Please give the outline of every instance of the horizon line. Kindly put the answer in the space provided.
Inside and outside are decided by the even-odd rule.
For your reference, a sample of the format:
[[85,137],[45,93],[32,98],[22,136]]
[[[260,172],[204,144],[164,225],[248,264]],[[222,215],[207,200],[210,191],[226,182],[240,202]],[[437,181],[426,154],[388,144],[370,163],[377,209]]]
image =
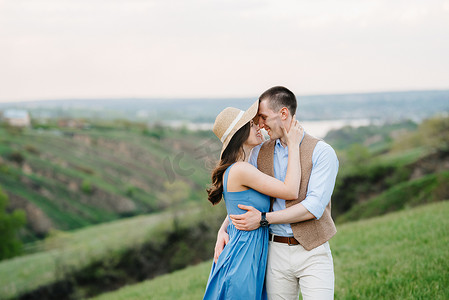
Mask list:
[[[64,101],[87,100],[208,100],[231,99],[250,99],[254,96],[197,96],[199,97],[191,96],[180,97],[164,96],[152,96],[148,97],[142,96],[128,96],[112,97],[101,96],[97,97],[73,97],[55,98],[39,99],[17,100],[0,100],[0,104],[16,104],[34,102],[51,102]],[[436,88],[434,89],[416,89],[392,90],[376,91],[354,92],[344,92],[313,94],[295,94],[296,97],[305,97],[328,96],[360,95],[373,94],[401,93],[420,92],[449,92],[449,88]]]

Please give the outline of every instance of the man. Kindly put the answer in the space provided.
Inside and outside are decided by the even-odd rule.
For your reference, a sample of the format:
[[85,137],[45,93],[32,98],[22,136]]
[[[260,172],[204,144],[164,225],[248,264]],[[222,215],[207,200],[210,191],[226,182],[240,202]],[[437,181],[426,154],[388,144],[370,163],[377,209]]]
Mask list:
[[[230,215],[231,219],[236,228],[242,230],[253,230],[261,226],[270,226],[270,237],[266,279],[268,299],[298,299],[300,289],[303,299],[333,299],[334,289],[334,280],[333,261],[328,241],[336,232],[335,226],[330,214],[330,200],[335,183],[339,163],[334,150],[324,142],[304,133],[299,149],[301,165],[301,181],[298,200],[271,199],[272,212],[261,212],[250,206],[238,205],[248,212],[242,215]],[[270,140],[254,148],[249,161],[262,171],[283,181],[286,174],[288,158],[288,149],[284,139],[282,125],[288,130],[292,118],[296,113],[297,104],[295,95],[287,88],[278,86],[268,90],[259,97],[259,126],[267,130]],[[225,232],[230,219],[226,218],[218,233],[215,251],[216,260],[230,237]]]

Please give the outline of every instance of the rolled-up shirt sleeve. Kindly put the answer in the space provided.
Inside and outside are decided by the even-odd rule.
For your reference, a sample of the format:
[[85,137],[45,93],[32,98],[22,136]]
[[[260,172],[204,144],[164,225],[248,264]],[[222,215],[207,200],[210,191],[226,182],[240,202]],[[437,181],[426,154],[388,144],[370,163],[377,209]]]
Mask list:
[[320,219],[326,207],[330,201],[339,167],[339,162],[336,154],[333,148],[329,145],[322,141],[317,143],[312,156],[313,169],[310,176],[306,198],[301,202],[308,211],[314,215],[316,219]]

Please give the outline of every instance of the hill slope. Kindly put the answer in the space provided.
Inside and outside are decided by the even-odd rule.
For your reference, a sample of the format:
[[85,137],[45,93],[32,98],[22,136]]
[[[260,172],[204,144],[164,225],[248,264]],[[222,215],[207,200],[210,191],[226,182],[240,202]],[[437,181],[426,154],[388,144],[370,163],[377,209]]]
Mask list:
[[18,257],[0,262],[0,299],[7,299],[17,297],[22,294],[54,282],[63,278],[66,271],[72,271],[87,265],[92,261],[104,259],[109,253],[121,252],[131,247],[137,247],[148,239],[148,237],[158,232],[159,226],[166,226],[170,217],[170,213],[161,213],[144,216],[138,216],[81,229],[68,233],[63,233],[41,242],[43,251],[24,256]]
[[167,196],[177,190],[181,198],[176,201],[195,201],[204,198],[205,193],[204,188],[209,179],[207,168],[207,160],[219,156],[213,150],[219,151],[217,139],[212,137],[210,133],[198,133],[162,128],[147,128],[141,124],[133,123],[115,124],[102,124],[86,125],[82,129],[55,126],[44,129],[40,128],[15,131],[10,128],[0,127],[0,186],[9,196],[11,209],[20,208],[26,210],[29,226],[28,239],[32,239],[36,235],[45,236],[50,229],[69,230],[133,215],[161,211],[176,204],[172,198]]
[[[449,195],[449,117],[440,116],[423,121],[415,130],[407,130],[408,125],[392,126],[388,125],[380,127],[376,126],[356,128],[345,128],[330,134],[330,139],[340,136],[343,140],[335,143],[342,145],[346,143],[345,149],[338,151],[340,166],[332,199],[332,216],[339,222],[370,217],[402,209],[406,206],[413,206],[448,199]],[[375,140],[379,143],[364,146],[359,144],[361,140]]]
[[[449,252],[447,248],[449,241],[449,200],[367,220],[344,224],[338,227],[338,234],[331,240],[336,278],[335,299],[449,299]],[[95,300],[144,299],[201,299],[207,280],[211,265],[210,261],[133,286],[126,287],[118,291],[101,295]]]
[[[211,249],[215,243],[216,234],[225,215],[224,205],[216,206],[195,204],[182,207],[182,211],[175,213],[170,211],[142,216],[137,216],[80,229],[69,232],[59,233],[38,243],[40,251],[31,254],[0,261],[0,299],[77,299],[100,294],[105,291],[112,290],[124,285],[138,282],[191,265],[210,258],[212,253]],[[196,241],[192,246],[191,240]]]

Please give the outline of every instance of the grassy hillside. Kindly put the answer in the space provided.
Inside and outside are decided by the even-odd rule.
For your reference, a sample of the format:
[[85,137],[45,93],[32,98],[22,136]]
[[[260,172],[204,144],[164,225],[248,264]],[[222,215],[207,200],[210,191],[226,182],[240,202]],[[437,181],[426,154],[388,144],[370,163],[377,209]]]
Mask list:
[[[18,208],[25,210],[28,221],[27,230],[22,232],[22,240],[29,241],[44,237],[53,229],[70,230],[134,215],[160,211],[186,201],[203,201],[205,196],[204,188],[209,182],[210,169],[219,152],[219,142],[211,132],[191,132],[182,129],[177,130],[156,126],[149,128],[144,124],[124,121],[88,123],[82,120],[49,120],[46,124],[34,123],[32,129],[19,130],[0,125],[0,185],[9,197],[11,210]],[[338,216],[347,212],[354,206],[376,197],[398,184],[434,173],[449,169],[447,143],[441,143],[449,138],[443,133],[449,131],[447,117],[426,121],[416,129],[416,125],[409,122],[393,125],[363,127],[356,129],[344,128],[339,131],[331,132],[326,139],[339,150],[340,168],[333,199],[333,215]],[[437,158],[434,151],[443,155]],[[443,193],[440,200],[449,196]],[[360,145],[363,140],[367,146]],[[28,245],[25,249],[34,249]]]
[[[80,298],[84,293],[92,295],[103,289],[110,290],[127,283],[139,281],[172,271],[193,263],[210,258],[217,231],[223,219],[223,204],[216,208],[208,205],[202,207],[190,205],[192,207],[183,207],[182,212],[175,213],[170,211],[144,216],[138,216],[93,226],[69,232],[60,232],[40,242],[39,252],[32,254],[18,257],[0,262],[0,299],[8,299],[22,296],[27,293],[31,293],[29,298],[62,299],[54,294],[62,293],[66,299]],[[195,240],[195,246],[189,246],[190,238]]]
[[44,251],[0,262],[0,299],[6,299],[30,291],[40,286],[54,282],[63,274],[57,274],[66,270],[74,270],[84,267],[93,261],[101,259],[109,253],[123,251],[130,247],[135,247],[142,243],[161,226],[167,225],[170,214],[166,213],[146,216],[140,216],[90,227],[69,233],[61,233],[42,242],[41,247]]
[[[418,126],[416,130],[406,131],[407,126],[399,129],[395,126],[389,125],[382,127],[349,129],[345,128],[330,135],[333,136],[347,136],[347,144],[344,149],[337,150],[340,163],[340,167],[332,199],[332,215],[339,222],[370,217],[401,209],[405,207],[443,200],[449,198],[448,178],[449,166],[449,117],[442,116],[426,120]],[[367,140],[377,140],[377,143],[365,146],[354,141]]]
[[[125,122],[88,124],[80,121],[74,128],[64,124],[35,124],[34,129],[18,130],[0,126],[0,184],[10,197],[12,208],[23,208],[27,211],[29,224],[27,240],[35,235],[46,236],[44,240],[26,244],[28,255],[5,261],[0,263],[0,298],[17,297],[30,291],[36,299],[40,288],[47,292],[59,289],[58,283],[68,283],[69,295],[62,289],[66,297],[81,298],[168,272],[209,258],[211,253],[205,250],[206,244],[214,242],[217,227],[221,220],[208,211],[176,232],[167,232],[162,229],[174,227],[171,214],[131,217],[134,215],[179,207],[176,211],[189,211],[178,205],[206,203],[204,187],[209,181],[208,161],[218,156],[219,149],[217,139],[209,132],[189,132],[185,130],[172,130],[157,126],[149,128],[141,124]],[[393,126],[371,130],[361,128],[353,130],[360,133],[357,138],[368,140],[372,134],[382,134],[383,141],[365,146],[348,139],[348,147],[339,150],[340,169],[333,197],[333,214],[340,231],[351,230],[341,223],[383,214],[449,198],[449,162],[449,117],[424,121],[416,130],[393,135],[399,128]],[[208,271],[197,277],[166,291],[167,295],[186,291],[177,289],[184,284],[203,287]],[[347,240],[343,240],[334,253],[344,250]],[[333,241],[338,247],[339,234]],[[199,295],[194,287],[193,299]],[[386,233],[389,229],[376,224]],[[364,221],[355,226],[366,226]],[[209,263],[202,267],[209,270]],[[125,220],[115,220],[127,216]],[[393,222],[386,217],[385,222]]]
[[411,207],[433,202],[439,201],[449,194],[449,171],[435,173],[426,175],[419,178],[403,182],[390,188],[378,195],[358,204],[354,205],[345,213],[337,218],[337,222],[341,222],[352,221],[382,215],[389,212],[401,210],[407,207]]
[[184,130],[172,130],[160,127],[148,128],[141,124],[125,122],[119,123],[98,123],[94,124],[80,123],[73,128],[62,122],[59,124],[35,125],[34,129],[17,130],[6,127],[0,127],[0,185],[9,196],[11,208],[21,208],[26,211],[28,218],[28,239],[33,239],[34,235],[44,236],[52,229],[69,230],[113,220],[126,216],[160,211],[175,205],[170,196],[175,180],[184,197],[178,201],[198,201],[204,198],[205,193],[204,189],[209,179],[208,160],[216,159],[218,147],[214,148],[218,142],[209,132],[188,132]]
[[[449,252],[447,248],[449,241],[449,202],[445,201],[366,220],[348,223],[338,226],[338,234],[331,240],[336,276],[335,299],[449,299]],[[210,261],[183,270],[113,292],[102,295],[94,299],[100,300],[177,299],[201,299],[210,270]]]

